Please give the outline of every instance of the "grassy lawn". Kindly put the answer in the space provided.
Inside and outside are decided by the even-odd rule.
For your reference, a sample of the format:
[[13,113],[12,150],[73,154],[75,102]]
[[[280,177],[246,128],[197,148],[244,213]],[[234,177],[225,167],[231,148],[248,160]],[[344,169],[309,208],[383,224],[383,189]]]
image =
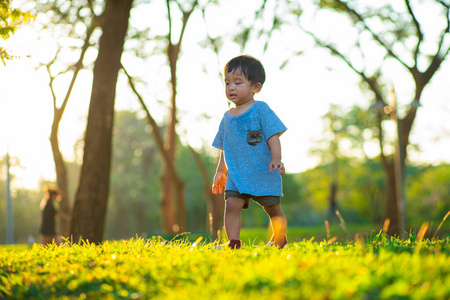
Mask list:
[[[305,240],[311,240],[318,242],[332,239],[341,243],[353,241],[356,235],[363,238],[378,234],[382,228],[371,223],[353,224],[348,224],[340,225],[331,223],[327,232],[325,225],[319,226],[289,227],[287,232],[289,243],[298,242]],[[272,233],[268,228],[243,228],[241,231],[241,239],[245,245],[263,245],[269,240]],[[161,235],[164,239],[169,240],[187,239],[192,242],[201,236],[206,241],[213,242],[212,237],[207,233],[187,233],[176,236],[172,235]],[[450,237],[450,226],[447,224],[443,225],[438,232],[437,238],[443,238]],[[435,221],[436,225],[430,224],[427,234],[432,237],[436,231],[436,227],[440,223]],[[416,228],[410,229],[410,233],[418,232],[420,225]],[[227,238],[223,231],[221,234],[222,242]]]
[[[411,233],[405,241],[389,237],[382,233],[366,233],[356,229],[360,236],[353,240],[348,240],[346,231],[352,233],[353,228],[339,229],[345,233],[337,238],[338,228],[331,227],[329,240],[325,231],[324,238],[311,238],[318,233],[309,230],[290,228],[290,244],[283,250],[263,246],[267,235],[266,230],[243,230],[244,248],[236,251],[214,249],[215,244],[198,235],[186,235],[178,239],[168,240],[158,237],[117,241],[107,241],[100,245],[85,243],[43,247],[38,245],[30,246],[0,246],[0,299],[254,299],[340,299],[450,299],[450,237],[435,239],[424,239],[422,233]],[[194,236],[198,241],[192,242]]]

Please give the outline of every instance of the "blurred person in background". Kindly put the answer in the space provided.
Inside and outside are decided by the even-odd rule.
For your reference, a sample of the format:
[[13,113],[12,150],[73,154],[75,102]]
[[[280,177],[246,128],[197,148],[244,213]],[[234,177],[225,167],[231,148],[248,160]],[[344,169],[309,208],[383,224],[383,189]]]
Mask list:
[[58,245],[61,243],[61,239],[56,233],[56,216],[66,220],[70,220],[70,216],[55,208],[54,203],[61,201],[61,196],[58,188],[50,185],[45,185],[43,190],[44,192],[44,197],[41,201],[40,206],[41,212],[41,224],[39,232],[41,241],[41,244],[46,245],[54,243]]

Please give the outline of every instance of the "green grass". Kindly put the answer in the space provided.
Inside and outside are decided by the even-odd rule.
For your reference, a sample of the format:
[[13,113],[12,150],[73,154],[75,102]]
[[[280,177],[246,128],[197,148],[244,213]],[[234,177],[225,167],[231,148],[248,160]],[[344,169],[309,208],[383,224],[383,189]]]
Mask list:
[[[342,242],[352,240],[355,235],[366,236],[373,233],[378,233],[381,228],[374,228],[374,224],[368,223],[366,224],[350,224],[345,226],[345,228],[336,224],[330,224],[330,233],[327,233],[325,226],[295,227],[289,227],[287,234],[290,242],[297,242],[305,239],[308,240],[313,237],[317,242],[331,237],[335,237],[337,241]],[[245,228],[241,230],[241,239],[245,244],[257,245],[264,244],[269,240],[272,233],[268,228]],[[187,239],[192,242],[201,236],[205,240],[212,242],[215,239],[207,233],[182,233],[184,234],[172,235],[161,235],[162,238],[173,241],[174,240]],[[226,237],[224,233],[222,232],[221,236],[224,241]]]
[[[295,242],[312,239],[319,242],[324,240],[328,240],[332,238],[336,241],[341,243],[354,240],[354,236],[366,237],[379,233],[382,228],[375,226],[371,223],[355,224],[346,224],[345,222],[340,224],[333,223],[329,225],[328,233],[325,225],[320,226],[288,227],[287,235],[290,243]],[[241,240],[246,244],[256,246],[265,244],[270,238],[272,231],[267,228],[245,228],[241,230]],[[192,243],[201,236],[204,241],[212,242],[215,239],[207,233],[184,233],[177,235],[161,235],[164,239],[173,241],[174,240],[188,239]],[[437,229],[437,225],[429,224],[427,233],[431,238],[435,232],[440,233],[436,236],[439,238],[445,238],[450,236],[450,226]],[[418,231],[420,226],[418,228],[410,230],[410,235]],[[224,242],[226,238],[225,235],[222,231],[221,237]]]
[[450,299],[450,238],[436,239],[423,239],[423,232],[411,233],[405,241],[389,237],[380,232],[357,238],[353,241],[337,242],[335,238],[320,241],[316,239],[293,241],[283,250],[263,246],[265,236],[259,242],[245,243],[243,249],[236,251],[214,249],[215,243],[208,243],[203,239],[193,243],[188,239],[190,235],[169,241],[159,237],[118,241],[108,241],[100,245],[85,243],[43,247],[35,244],[32,248],[6,246],[0,247],[0,299],[197,299],[332,299]]

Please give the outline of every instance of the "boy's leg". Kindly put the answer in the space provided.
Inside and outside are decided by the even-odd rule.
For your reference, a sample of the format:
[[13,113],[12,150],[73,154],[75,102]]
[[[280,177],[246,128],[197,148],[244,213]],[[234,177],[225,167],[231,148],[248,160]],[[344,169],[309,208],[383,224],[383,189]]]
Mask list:
[[273,232],[273,235],[271,239],[274,243],[274,246],[281,248],[287,243],[286,236],[287,226],[287,222],[286,217],[284,213],[281,209],[280,204],[276,204],[269,206],[264,206],[263,208],[270,218],[270,220]]
[[229,241],[240,241],[241,215],[240,211],[243,207],[245,203],[243,199],[231,197],[228,197],[225,202],[224,222],[226,234]]

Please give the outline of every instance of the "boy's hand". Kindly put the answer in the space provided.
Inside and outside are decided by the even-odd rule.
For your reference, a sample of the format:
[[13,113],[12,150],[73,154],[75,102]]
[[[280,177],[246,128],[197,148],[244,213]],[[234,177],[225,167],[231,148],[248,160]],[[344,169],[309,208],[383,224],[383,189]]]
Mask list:
[[227,175],[226,172],[217,172],[214,178],[214,182],[212,188],[213,195],[214,194],[220,194],[224,191],[226,184],[227,179]]
[[284,164],[280,161],[271,161],[270,166],[269,164],[269,169],[271,172],[274,171],[279,170],[279,174],[280,176],[284,174],[285,173],[285,169]]

